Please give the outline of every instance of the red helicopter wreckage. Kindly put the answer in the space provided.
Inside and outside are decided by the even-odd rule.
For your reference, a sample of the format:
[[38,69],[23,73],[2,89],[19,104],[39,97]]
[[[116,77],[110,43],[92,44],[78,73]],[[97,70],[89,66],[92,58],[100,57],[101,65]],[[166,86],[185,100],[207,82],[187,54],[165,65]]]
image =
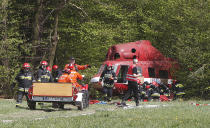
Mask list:
[[172,85],[173,79],[173,71],[177,69],[179,67],[178,63],[174,60],[170,58],[165,57],[160,51],[151,45],[150,41],[146,40],[142,40],[134,42],[133,42],[114,45],[109,48],[106,56],[106,60],[101,66],[97,74],[91,79],[91,83],[94,84],[95,89],[101,89],[103,85],[103,84],[99,83],[99,79],[101,74],[106,67],[107,63],[111,63],[113,67],[113,69],[117,76],[117,81],[114,85],[114,92],[118,94],[122,94],[123,92],[127,90],[127,85],[126,74],[128,70],[129,66],[133,64],[133,60],[134,56],[138,59],[139,63],[138,61],[137,67],[140,73],[142,74],[143,78],[143,82],[147,82],[150,83],[154,82],[163,83],[168,86]]

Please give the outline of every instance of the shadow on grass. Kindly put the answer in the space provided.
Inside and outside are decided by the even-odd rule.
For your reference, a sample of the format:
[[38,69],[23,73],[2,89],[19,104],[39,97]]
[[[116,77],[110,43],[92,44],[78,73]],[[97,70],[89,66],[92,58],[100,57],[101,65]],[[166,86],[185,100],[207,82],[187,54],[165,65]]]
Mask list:
[[22,109],[34,111],[40,111],[49,112],[62,111],[70,111],[73,109],[69,108],[62,108],[64,109],[56,108],[47,108],[52,106],[43,106],[45,107],[42,106],[41,108],[37,108],[33,110],[34,109],[30,109],[27,107],[20,106],[15,108],[20,109]]

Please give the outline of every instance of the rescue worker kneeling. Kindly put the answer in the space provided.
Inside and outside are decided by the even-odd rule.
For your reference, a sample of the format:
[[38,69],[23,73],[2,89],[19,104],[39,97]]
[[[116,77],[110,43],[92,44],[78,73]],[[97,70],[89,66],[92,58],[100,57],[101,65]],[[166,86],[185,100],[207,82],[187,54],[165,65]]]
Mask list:
[[105,101],[106,99],[109,103],[112,99],[112,94],[114,83],[115,81],[116,83],[117,78],[115,73],[112,69],[112,64],[110,63],[107,64],[107,69],[104,70],[101,75],[100,78],[99,82],[102,82],[103,80],[103,91],[105,95]]
[[31,67],[30,67],[29,63],[24,63],[20,72],[16,77],[17,78],[15,78],[18,83],[18,95],[17,100],[16,107],[19,107],[22,102],[22,99],[25,94],[27,101],[28,99],[28,95],[27,97],[28,91],[28,89],[32,86],[32,82],[36,82],[35,81],[34,77],[31,71],[30,70]]
[[148,82],[149,81],[145,81],[142,85],[139,86],[140,96],[141,99],[139,100],[146,101],[148,100],[148,97],[150,85]]
[[154,100],[159,100],[160,96],[160,91],[159,84],[157,82],[154,81],[150,84],[149,93],[148,99],[149,101]]
[[158,81],[159,87],[160,95],[164,95],[168,97],[170,96],[170,91],[168,87],[162,82]]

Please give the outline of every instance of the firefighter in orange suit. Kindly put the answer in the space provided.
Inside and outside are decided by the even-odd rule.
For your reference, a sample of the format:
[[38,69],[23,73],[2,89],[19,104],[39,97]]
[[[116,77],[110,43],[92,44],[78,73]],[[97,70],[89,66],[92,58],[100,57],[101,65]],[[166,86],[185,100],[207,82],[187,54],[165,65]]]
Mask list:
[[[81,80],[83,79],[82,75],[81,75],[77,72],[74,70],[74,66],[68,66],[64,71],[64,73],[59,77],[58,82],[63,83],[72,83],[74,86],[79,87],[81,86],[77,83],[77,79]],[[64,104],[62,103],[54,103],[53,106],[54,108],[58,108],[56,107],[63,109],[64,109]]]
[[[62,83],[68,83],[69,82],[68,79],[67,79],[70,73],[70,69],[68,68],[66,69],[65,69],[63,74],[58,78],[57,82]],[[57,108],[64,109],[64,104],[62,103],[58,103],[54,102],[52,105],[53,108]]]
[[83,79],[82,75],[81,75],[77,72],[74,70],[74,66],[69,66],[65,71],[65,73],[64,73],[59,77],[58,82],[68,83],[72,83],[78,87],[81,86],[77,83],[77,79],[82,80]]
[[68,68],[69,66],[73,66],[75,68],[71,69],[74,70],[78,72],[79,70],[83,70],[88,68],[92,68],[91,67],[90,65],[81,65],[75,64],[75,58],[74,57],[70,57],[70,59],[69,64],[66,64],[64,70]]
[[70,69],[69,76],[68,74],[67,81],[69,83],[73,83],[76,87],[80,87],[80,86],[77,82],[78,79],[81,80],[83,79],[82,75],[81,75],[77,72],[74,70],[74,66],[69,66],[68,68]]
[[66,69],[65,69],[63,74],[58,78],[58,82],[61,83],[68,83],[69,81],[67,79],[70,73],[70,69],[68,68]]

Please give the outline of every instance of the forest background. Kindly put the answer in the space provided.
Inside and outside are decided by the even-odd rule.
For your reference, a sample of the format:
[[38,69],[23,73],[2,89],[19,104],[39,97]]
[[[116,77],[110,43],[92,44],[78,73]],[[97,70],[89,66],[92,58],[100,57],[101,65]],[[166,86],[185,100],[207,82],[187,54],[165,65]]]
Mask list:
[[33,71],[37,71],[40,61],[47,60],[50,66],[57,64],[62,68],[68,61],[70,56],[75,56],[77,64],[90,64],[93,68],[83,71],[88,80],[96,73],[101,64],[105,59],[106,54],[109,47],[115,44],[138,41],[139,40],[150,40],[154,46],[160,50],[166,56],[176,59],[180,65],[180,70],[176,72],[175,77],[184,84],[188,98],[195,98],[210,99],[210,17],[210,0],[0,0],[0,95],[9,98],[13,97],[14,93],[10,86],[16,81],[14,79],[24,62],[28,62],[31,64]]

